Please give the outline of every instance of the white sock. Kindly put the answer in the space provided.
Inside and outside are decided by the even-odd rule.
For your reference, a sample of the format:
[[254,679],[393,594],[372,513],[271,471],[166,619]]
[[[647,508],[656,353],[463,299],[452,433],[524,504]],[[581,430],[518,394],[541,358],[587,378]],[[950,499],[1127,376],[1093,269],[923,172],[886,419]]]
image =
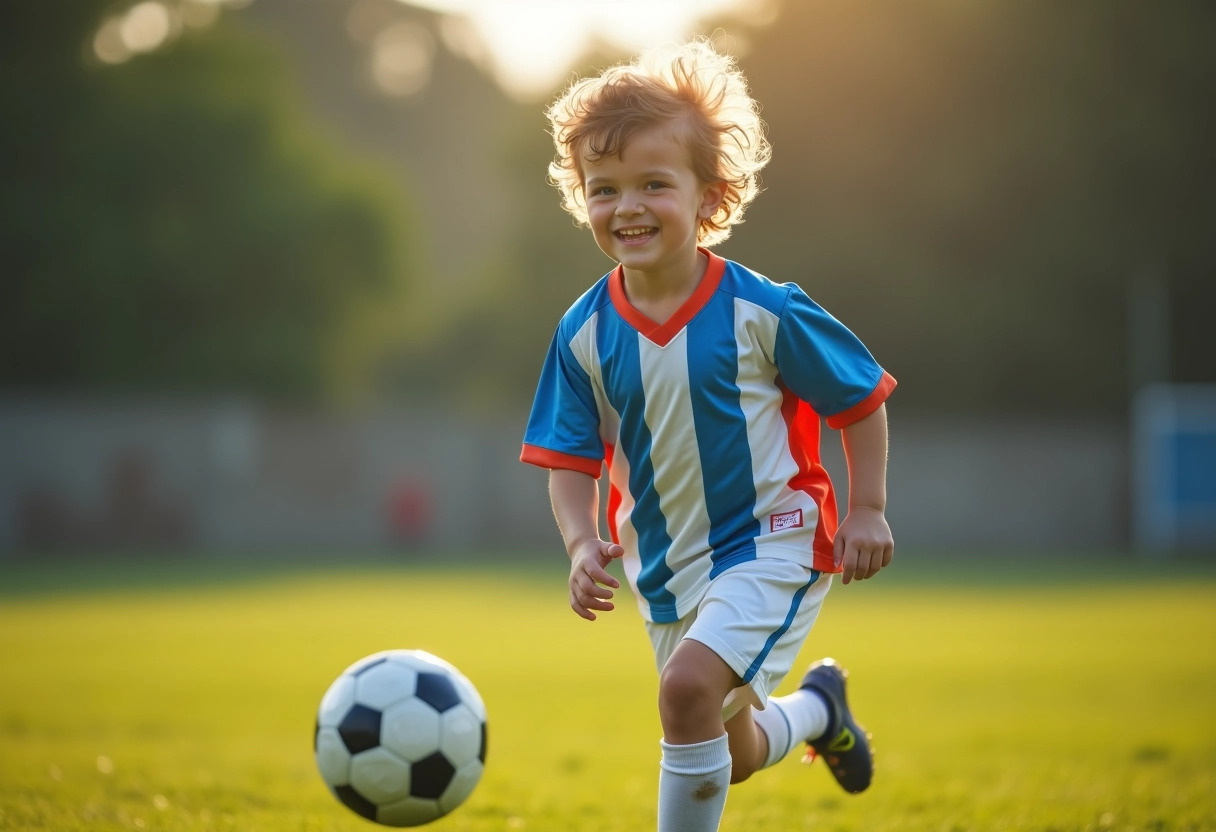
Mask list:
[[762,767],[769,767],[782,759],[798,744],[820,738],[827,729],[829,716],[826,702],[817,692],[800,688],[787,696],[769,698],[766,709],[754,711],[754,719],[757,725],[765,734],[768,740],[768,754]]
[[658,832],[713,832],[718,828],[725,805],[731,770],[731,762],[727,735],[712,740],[684,745],[673,745],[660,741],[662,753],[659,787],[658,814]]

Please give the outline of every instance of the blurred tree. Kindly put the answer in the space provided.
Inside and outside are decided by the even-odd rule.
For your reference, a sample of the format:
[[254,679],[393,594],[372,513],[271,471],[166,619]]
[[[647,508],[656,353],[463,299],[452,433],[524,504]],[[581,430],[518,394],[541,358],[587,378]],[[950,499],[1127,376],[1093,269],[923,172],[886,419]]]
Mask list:
[[0,153],[9,163],[0,208],[0,239],[5,276],[0,283],[0,384],[10,387],[81,387],[104,390],[246,392],[297,398],[317,398],[356,388],[391,331],[385,322],[400,316],[411,259],[410,222],[398,189],[384,185],[381,168],[360,162],[327,138],[301,105],[296,84],[270,41],[223,22],[203,36],[188,34],[169,48],[108,68],[89,60],[91,37],[105,14],[127,6],[95,0],[60,5],[26,0],[3,5]]
[[[871,3],[785,2],[777,25],[758,31],[727,20],[728,42],[750,44],[740,58],[770,127],[776,156],[764,176],[765,191],[721,252],[782,281],[796,281],[857,332],[903,382],[896,406],[930,413],[1123,416],[1128,403],[1128,285],[1148,268],[1168,273],[1174,308],[1172,380],[1216,382],[1216,362],[1198,318],[1216,307],[1216,168],[1209,160],[1216,122],[1207,101],[1216,93],[1216,51],[1207,47],[1216,29],[1211,7],[1192,1],[1163,6],[1093,0],[1063,6],[1042,0],[963,5],[947,0],[880,0]],[[562,310],[611,265],[598,253],[587,230],[574,228],[543,179],[551,149],[538,101],[510,119],[486,124],[495,137],[497,179],[477,179],[478,193],[506,187],[516,209],[506,219],[505,243],[474,281],[484,289],[439,336],[433,358],[404,363],[399,378],[440,391],[465,390],[476,402],[529,401],[545,345]],[[628,56],[600,54],[583,61],[579,75]]]
[[[545,138],[538,108],[511,100],[474,64],[451,49],[441,15],[394,0],[336,0],[302,4],[295,0],[258,0],[232,18],[279,41],[315,110],[325,118],[344,145],[382,160],[390,182],[409,192],[420,209],[414,218],[416,260],[426,278],[410,285],[410,301],[395,322],[398,338],[376,366],[380,391],[387,397],[413,403],[442,401],[475,409],[502,401],[502,387],[518,380],[518,372],[505,377],[503,369],[531,359],[527,341],[533,303],[545,300],[525,288],[529,302],[520,304],[520,281],[511,259],[521,229],[535,228],[530,194],[544,190]],[[407,94],[391,94],[376,80],[377,53],[403,30],[428,45],[425,80]],[[541,153],[538,167],[521,167],[513,149],[521,130]],[[541,328],[551,330],[552,321],[544,320]]]
[[514,209],[505,221],[505,240],[474,278],[481,291],[474,303],[465,304],[451,315],[450,323],[439,331],[435,350],[404,356],[395,369],[398,388],[427,389],[428,395],[457,400],[466,406],[495,412],[502,403],[517,407],[529,405],[535,391],[541,363],[561,315],[597,278],[615,266],[596,247],[589,231],[575,226],[570,216],[561,209],[558,192],[547,184],[545,169],[553,154],[539,107],[526,108],[512,124],[501,126],[496,136],[498,169],[511,172]]
[[[502,96],[445,38],[442,18],[394,0],[258,0],[206,34],[116,68],[85,70],[79,56],[105,10],[128,6],[92,0],[63,5],[24,1],[4,5],[0,146],[10,163],[0,217],[7,279],[0,282],[0,381],[309,392],[375,371],[382,389],[401,397],[454,397],[494,412],[530,401],[546,343],[562,311],[611,265],[563,212],[544,175],[551,151],[539,102],[519,103]],[[1216,302],[1216,169],[1209,149],[1216,145],[1216,7],[1201,0],[1148,4],[1134,0],[1004,0],[1000,2],[784,0],[777,25],[762,29],[724,19],[770,127],[776,153],[759,200],[721,251],[780,281],[796,281],[857,332],[903,383],[896,405],[940,414],[1124,414],[1127,400],[1127,285],[1145,272],[1167,275],[1173,320],[1168,375],[1175,381],[1216,381],[1207,321]],[[382,27],[418,26],[431,33],[427,83],[409,96],[388,98],[368,82],[368,68],[380,34],[354,32],[356,13]],[[324,142],[296,98],[302,92],[337,142]],[[601,51],[577,67],[583,75],[624,56]],[[420,273],[404,303],[400,276]],[[425,209],[404,217],[400,193]],[[380,160],[375,168],[351,161],[370,154]]]
[[772,131],[776,155],[765,176],[767,190],[725,251],[780,280],[795,280],[855,329],[903,382],[899,405],[961,413],[1126,413],[1127,284],[1146,269],[1165,272],[1171,282],[1175,308],[1173,381],[1216,381],[1216,353],[1196,342],[1201,330],[1188,323],[1186,307],[1216,309],[1216,170],[1210,149],[1216,145],[1216,49],[1216,6],[1195,0],[1158,4],[1101,0],[1062,4],[1045,0],[968,4],[939,0],[879,0],[871,3],[785,2],[780,24],[757,34],[755,48],[743,62]]

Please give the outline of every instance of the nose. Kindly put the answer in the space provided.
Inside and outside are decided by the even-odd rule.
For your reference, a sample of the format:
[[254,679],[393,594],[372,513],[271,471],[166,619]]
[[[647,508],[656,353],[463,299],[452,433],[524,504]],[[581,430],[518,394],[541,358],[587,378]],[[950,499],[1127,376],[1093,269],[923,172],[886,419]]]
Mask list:
[[645,210],[639,199],[633,196],[623,196],[619,202],[615,214],[620,217],[633,217],[639,215]]

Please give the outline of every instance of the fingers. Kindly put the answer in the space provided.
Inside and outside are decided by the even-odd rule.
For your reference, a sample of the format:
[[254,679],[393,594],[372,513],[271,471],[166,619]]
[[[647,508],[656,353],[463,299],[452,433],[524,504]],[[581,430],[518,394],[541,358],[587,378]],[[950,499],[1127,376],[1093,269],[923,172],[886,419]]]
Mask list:
[[617,544],[601,543],[595,558],[584,558],[575,565],[570,578],[570,604],[573,611],[585,619],[593,621],[597,619],[594,611],[612,611],[615,605],[610,601],[614,594],[613,590],[620,588],[620,582],[606,571],[604,567],[614,559],[621,557],[625,551]]
[[617,582],[610,577],[606,578],[611,582],[610,586],[602,586],[603,581],[598,581],[592,580],[588,575],[588,580],[584,581],[580,580],[577,584],[583,595],[592,598],[606,600],[612,598],[614,594],[612,589],[617,588]]
[[842,551],[842,583],[847,585],[853,580],[856,574],[859,553],[855,547],[844,545],[842,536],[838,535],[836,544]]
[[586,567],[586,573],[594,583],[603,584],[613,588],[619,588],[619,582],[607,572],[605,567],[613,560],[623,556],[625,550],[620,545],[601,542],[594,562],[588,563]]
[[597,566],[588,569],[586,573],[591,580],[592,584],[601,584],[615,589],[620,587],[620,582],[602,568]]
[[575,613],[588,620],[594,621],[596,617],[593,610],[608,612],[614,609],[614,604],[609,600],[613,594],[611,590],[594,584],[585,585],[580,581],[575,581],[571,583],[570,594],[570,605]]
[[570,605],[572,610],[581,617],[587,620],[594,621],[597,617],[592,610],[609,611],[614,610],[614,605],[610,602],[588,597],[584,597],[581,601],[577,594],[572,590],[570,594]]
[[840,567],[843,583],[871,578],[891,562],[894,545],[889,526],[882,512],[862,505],[849,513],[834,536],[834,564]]
[[863,580],[875,576],[881,567],[880,559],[872,548],[868,550],[862,550],[858,552],[857,563],[854,574],[854,580]]
[[874,577],[883,568],[890,564],[893,554],[893,547],[876,544],[869,546],[855,546],[851,544],[845,544],[842,568],[842,583],[847,584],[854,580],[862,580]]

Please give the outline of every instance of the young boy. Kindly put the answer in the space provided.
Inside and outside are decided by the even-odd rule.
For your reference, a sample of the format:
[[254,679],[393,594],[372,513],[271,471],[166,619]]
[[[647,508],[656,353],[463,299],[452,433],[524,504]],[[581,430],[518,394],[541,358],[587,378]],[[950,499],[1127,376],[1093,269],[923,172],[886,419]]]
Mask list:
[[[835,572],[848,582],[872,577],[892,560],[893,540],[885,517],[886,399],[896,385],[855,336],[791,283],[778,284],[711,253],[708,247],[725,239],[757,192],[757,175],[771,152],[755,105],[734,62],[703,41],[655,51],[572,85],[548,110],[557,155],[549,170],[569,213],[590,228],[599,248],[618,264],[563,315],[547,354],[520,459],[549,469],[552,507],[571,561],[568,602],[583,619],[611,609],[617,582],[605,568],[620,557],[650,635],[660,673],[659,712],[662,728],[658,830],[716,830],[730,783],[741,782],[806,741],[849,793],[867,789],[873,768],[868,736],[852,717],[845,697],[845,672],[830,659],[813,664],[796,692],[770,699],[808,636]],[[838,529],[833,489],[818,454],[820,416],[842,433],[850,480],[848,514]],[[609,543],[598,533],[598,476],[607,464]]]

